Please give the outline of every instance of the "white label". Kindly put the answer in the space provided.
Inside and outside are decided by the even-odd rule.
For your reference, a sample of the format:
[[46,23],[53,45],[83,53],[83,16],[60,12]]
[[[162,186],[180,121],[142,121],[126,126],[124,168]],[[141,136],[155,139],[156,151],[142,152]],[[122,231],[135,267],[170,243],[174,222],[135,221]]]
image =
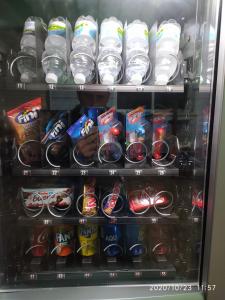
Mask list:
[[24,33],[30,33],[35,32],[35,21],[27,21],[26,23],[25,21],[24,29]]
[[111,37],[109,38],[114,38],[119,41],[121,42],[123,37],[123,28],[117,22],[113,21],[107,21],[109,22],[104,22],[101,27],[100,41],[105,38]]
[[147,25],[141,24],[130,24],[132,25],[128,26],[126,33],[126,39],[128,44],[129,42],[129,40],[133,40],[138,39],[138,40],[142,39],[146,42],[144,43],[148,43],[148,29]]
[[81,20],[77,22],[76,22],[74,30],[74,36],[77,37],[83,35],[91,37],[95,40],[96,38],[97,27],[96,24],[88,20]]

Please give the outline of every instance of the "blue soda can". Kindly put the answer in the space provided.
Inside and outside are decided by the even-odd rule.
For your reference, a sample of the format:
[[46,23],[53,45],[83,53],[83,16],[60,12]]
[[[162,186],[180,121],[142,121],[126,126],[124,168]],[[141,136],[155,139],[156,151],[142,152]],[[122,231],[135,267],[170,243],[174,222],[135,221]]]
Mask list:
[[127,224],[125,229],[126,235],[126,246],[128,255],[133,256],[140,256],[145,254],[146,252],[146,248],[144,244],[144,226],[142,225],[143,226],[136,224],[129,224],[128,226]]
[[102,226],[101,230],[102,248],[105,255],[109,257],[114,257],[121,256],[123,251],[121,244],[122,239],[122,235],[120,226],[116,224],[107,224],[103,226]]
[[88,117],[90,119],[93,121],[95,126],[97,125],[97,117],[100,115],[104,112],[105,112],[105,108],[103,107],[89,107],[85,108],[84,112]]

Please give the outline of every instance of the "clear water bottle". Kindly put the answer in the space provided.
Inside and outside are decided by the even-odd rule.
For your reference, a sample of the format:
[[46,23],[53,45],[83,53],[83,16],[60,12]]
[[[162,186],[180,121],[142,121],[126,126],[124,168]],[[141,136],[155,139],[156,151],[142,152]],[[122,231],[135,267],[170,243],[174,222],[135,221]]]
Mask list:
[[37,61],[36,52],[33,48],[29,47],[25,47],[27,48],[23,48],[23,51],[20,51],[18,54],[16,62],[17,66],[17,68],[21,76],[20,77],[20,81],[23,83],[30,83],[34,81],[37,77]]
[[[71,36],[72,32],[71,25],[67,20],[62,17],[58,17],[50,20],[48,27],[48,35],[46,40],[45,41],[45,50],[49,50],[56,49],[66,52],[68,45],[70,46],[71,42]],[[67,31],[68,29],[69,37],[69,41],[67,44]]]
[[129,53],[131,54],[127,57],[126,62],[126,69],[125,73],[126,81],[128,84],[135,85],[140,85],[145,82],[150,72],[150,60],[148,55],[144,52],[140,50],[135,50]]
[[22,50],[27,47],[31,48],[36,49],[36,44],[35,27],[35,21],[36,23],[35,17],[31,16],[32,17],[28,17],[24,24],[23,36],[22,37],[20,43],[21,50]]
[[96,47],[97,27],[98,29],[97,23],[92,16],[83,16],[79,17],[75,24],[74,31],[74,36],[72,42],[72,47],[74,51],[77,47],[86,47],[91,49],[92,50],[92,54],[95,55],[96,51]]
[[180,40],[181,28],[180,24],[177,23],[176,20],[170,19],[172,20],[164,21],[159,25],[158,31],[156,37],[156,53],[161,53],[161,52],[170,54],[177,55],[179,51]]
[[63,77],[63,76],[66,72],[67,68],[66,57],[63,53],[56,49],[54,50],[49,51],[44,51],[42,57],[42,64],[43,70],[46,75],[45,80],[48,84],[57,84]]
[[103,50],[110,49],[116,51],[120,54],[122,53],[123,39],[123,34],[124,30],[123,29],[123,25],[121,21],[114,17],[110,17],[103,20],[100,30],[99,51],[100,52],[105,51]]
[[123,63],[122,60],[121,55],[119,55],[117,51],[114,51],[110,49],[109,50],[105,50],[101,52],[98,58],[97,64],[100,81],[103,84],[108,85],[112,85],[118,82],[119,81]]
[[146,23],[142,22],[139,20],[135,20],[127,26],[125,34],[126,50],[126,55],[130,56],[129,53],[135,50],[140,50],[146,54],[150,53],[149,52],[149,42],[148,27]]
[[169,54],[165,53],[160,54],[156,54],[155,71],[155,84],[158,85],[165,85],[174,78],[176,77],[176,74],[179,69],[178,62],[178,60],[176,56]]
[[84,84],[92,82],[95,76],[95,61],[94,57],[92,53],[92,49],[90,48],[85,47],[81,46],[82,47],[78,47],[71,53],[70,58],[70,68],[72,72],[74,78],[74,82],[77,84]]

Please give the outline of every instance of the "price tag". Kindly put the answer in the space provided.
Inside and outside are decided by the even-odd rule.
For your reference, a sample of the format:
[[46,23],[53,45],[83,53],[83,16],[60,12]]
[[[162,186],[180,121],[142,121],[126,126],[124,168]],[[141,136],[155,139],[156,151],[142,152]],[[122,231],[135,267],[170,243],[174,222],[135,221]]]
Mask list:
[[164,169],[158,169],[158,175],[162,176],[166,174],[166,170]]
[[199,222],[199,218],[198,217],[194,217],[193,220],[194,223],[198,223]]
[[83,176],[87,176],[88,174],[88,170],[83,169],[81,170],[80,171],[80,175]]
[[31,176],[31,170],[23,170],[23,176]]
[[25,83],[17,83],[17,88],[20,89],[25,89],[26,86]]
[[44,219],[43,222],[44,225],[51,225],[52,224],[52,220],[48,219]]
[[115,86],[109,86],[107,90],[110,92],[114,92],[116,90]]
[[85,90],[85,86],[83,85],[79,85],[78,88],[79,91],[84,91]]
[[37,274],[32,273],[32,274],[29,275],[31,281],[32,280],[37,280]]
[[110,278],[117,278],[118,277],[118,273],[116,272],[110,272],[109,275]]
[[49,84],[48,87],[49,85],[49,90],[53,90],[57,87],[56,86],[55,84]]
[[80,218],[79,221],[80,224],[84,224],[87,223],[87,219],[85,218]]
[[144,87],[142,86],[138,86],[137,88],[136,86],[136,91],[139,92],[143,92],[144,91]]
[[111,176],[115,176],[117,174],[117,170],[115,169],[110,169],[109,172],[110,177]]
[[144,170],[138,169],[137,168],[134,172],[136,173],[134,174],[138,176],[142,175],[143,171]]
[[167,276],[167,272],[165,271],[161,271],[160,273],[160,277],[166,277]]
[[137,271],[135,272],[134,273],[134,277],[139,278],[142,276],[142,272],[138,271]]
[[84,275],[85,280],[86,279],[90,279],[88,278],[92,277],[92,273],[88,272],[85,272]]
[[152,224],[154,224],[158,223],[158,218],[153,217],[151,218]]
[[110,218],[109,221],[110,224],[116,224],[117,222],[117,218],[113,217],[115,218]]
[[64,279],[65,279],[66,275],[65,273],[58,273],[57,275],[57,279],[61,279],[59,280]]
[[54,176],[59,176],[60,172],[60,170],[58,169],[53,169],[55,170],[51,170],[51,175]]

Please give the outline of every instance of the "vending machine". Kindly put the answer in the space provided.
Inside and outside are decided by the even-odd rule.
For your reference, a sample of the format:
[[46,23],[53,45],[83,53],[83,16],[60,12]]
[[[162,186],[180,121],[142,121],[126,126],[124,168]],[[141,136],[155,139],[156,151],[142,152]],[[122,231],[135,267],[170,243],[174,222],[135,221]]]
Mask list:
[[225,9],[219,0],[191,0],[187,1],[167,0],[115,1],[97,0],[32,0],[10,1],[2,0],[0,4],[0,298],[9,299],[162,299],[207,299],[216,289],[216,283],[208,280],[210,271],[212,231],[215,221],[214,206],[216,202],[215,184],[218,162],[217,157],[223,99],[224,69],[224,46],[220,37],[225,31]]

